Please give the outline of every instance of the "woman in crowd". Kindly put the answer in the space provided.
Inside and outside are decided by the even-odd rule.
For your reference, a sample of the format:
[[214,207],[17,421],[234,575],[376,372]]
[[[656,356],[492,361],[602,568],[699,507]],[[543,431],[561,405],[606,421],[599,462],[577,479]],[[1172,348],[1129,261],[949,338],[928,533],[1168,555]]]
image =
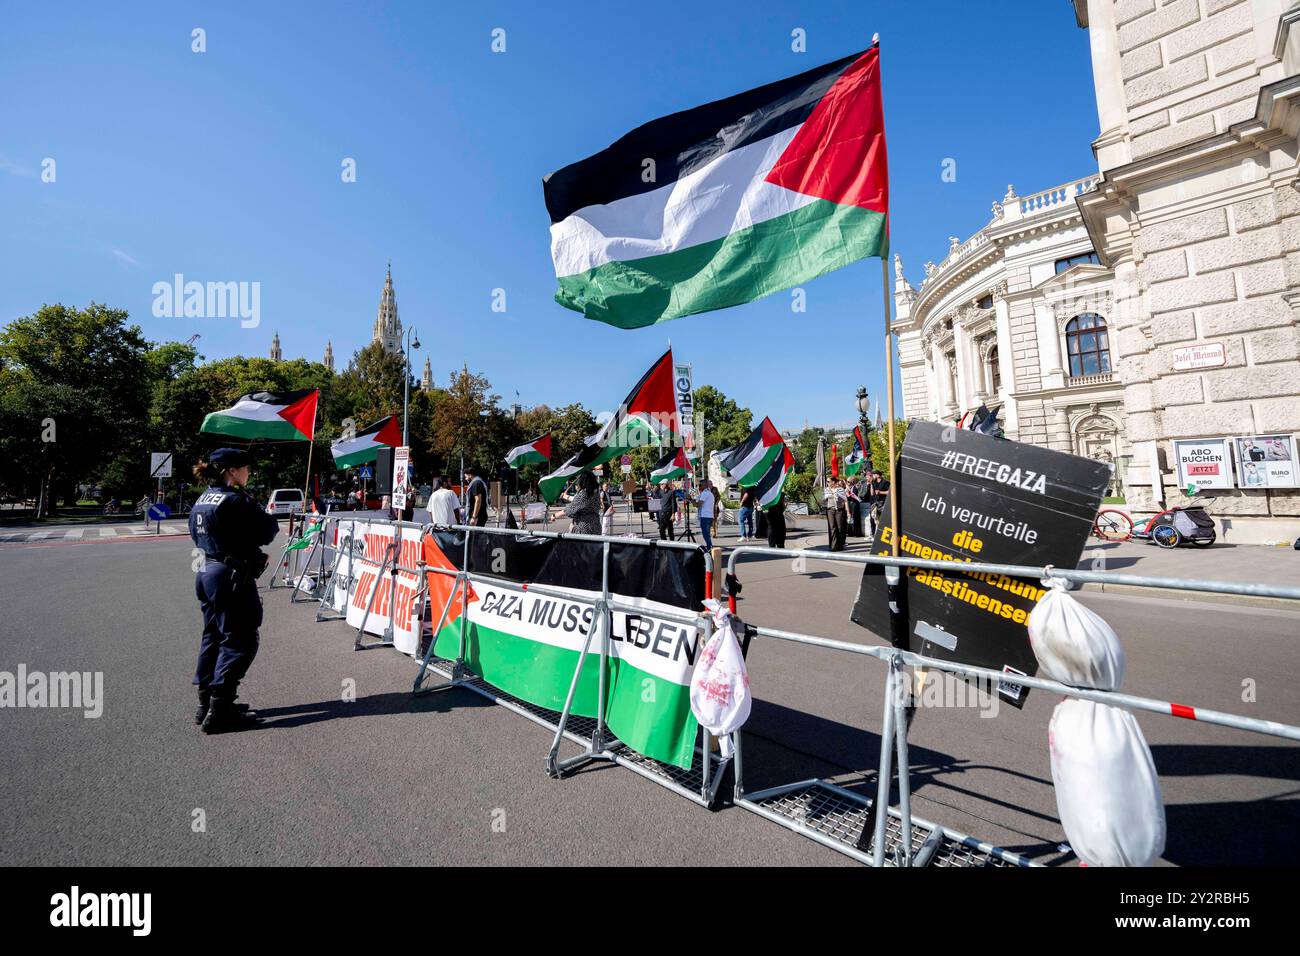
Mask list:
[[582,472],[575,481],[576,490],[573,495],[561,495],[561,500],[565,502],[564,514],[570,518],[570,532],[578,534],[601,535],[600,497],[596,480],[592,472]]

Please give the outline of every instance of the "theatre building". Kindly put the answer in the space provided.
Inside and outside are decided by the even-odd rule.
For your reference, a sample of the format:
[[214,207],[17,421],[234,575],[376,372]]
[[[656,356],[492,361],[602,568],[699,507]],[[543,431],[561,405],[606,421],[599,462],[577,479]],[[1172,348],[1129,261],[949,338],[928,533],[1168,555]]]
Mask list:
[[1300,3],[1268,0],[1073,0],[1075,22],[1089,32],[1100,133],[1092,144],[1098,172],[1022,198],[1009,188],[986,226],[965,241],[950,236],[948,252],[914,289],[895,260],[896,322],[906,411],[909,416],[949,422],[981,404],[1000,408],[1007,436],[1115,463],[1117,492],[1135,515],[1186,502],[1183,490],[1194,483],[1228,542],[1284,542],[1300,536],[1300,472],[1295,439],[1300,426],[1300,193],[1297,188],[1300,113]]

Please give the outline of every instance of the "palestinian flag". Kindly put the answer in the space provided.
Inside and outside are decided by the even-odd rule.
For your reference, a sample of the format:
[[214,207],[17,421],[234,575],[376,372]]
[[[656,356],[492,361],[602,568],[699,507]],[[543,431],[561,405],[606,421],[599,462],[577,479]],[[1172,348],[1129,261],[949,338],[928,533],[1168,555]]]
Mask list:
[[626,398],[619,409],[596,434],[587,438],[583,448],[552,473],[539,480],[539,487],[546,502],[552,505],[569,479],[618,457],[634,448],[649,445],[668,445],[681,436],[673,380],[673,362],[670,348],[643,376]]
[[740,444],[718,451],[719,463],[724,471],[736,479],[741,487],[753,487],[766,474],[785,446],[781,436],[769,418],[765,417],[762,423]]
[[552,441],[550,431],[544,435],[530,442],[511,449],[504,458],[511,468],[517,469],[526,464],[550,460],[551,454]]
[[244,439],[279,440],[313,440],[319,389],[310,389],[283,393],[261,391],[241,396],[231,408],[207,414],[199,431]]
[[758,508],[766,509],[780,502],[786,479],[794,469],[795,463],[793,455],[787,447],[783,445],[781,454],[754,487]]
[[888,184],[878,48],[871,48],[801,74],[644,124],[601,152],[550,174],[544,181],[545,202],[551,217],[552,256],[559,286],[555,299],[564,306],[620,328],[637,328],[688,315],[738,305],[798,285],[860,259],[888,255]]
[[308,527],[304,529],[300,537],[287,546],[286,551],[304,550],[310,547],[314,537],[322,528],[324,523],[323,518],[317,517]]
[[847,477],[853,477],[860,473],[867,458],[866,443],[861,432],[860,426],[855,426],[853,434],[854,448],[845,458],[845,473]]
[[381,448],[390,447],[396,448],[401,445],[401,431],[396,416],[392,415],[378,421],[350,438],[341,438],[332,443],[331,450],[336,468],[347,468],[375,461]]
[[691,466],[683,448],[678,448],[671,451],[660,460],[650,472],[650,480],[655,484],[664,481],[676,480],[683,477],[691,471]]

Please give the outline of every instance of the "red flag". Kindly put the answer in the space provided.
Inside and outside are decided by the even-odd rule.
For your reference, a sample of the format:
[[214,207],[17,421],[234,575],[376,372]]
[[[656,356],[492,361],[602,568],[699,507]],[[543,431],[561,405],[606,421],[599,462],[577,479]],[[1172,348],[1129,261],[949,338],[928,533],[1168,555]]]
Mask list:
[[830,465],[831,475],[834,479],[839,477],[838,452],[838,445],[832,442],[831,449],[831,458]]

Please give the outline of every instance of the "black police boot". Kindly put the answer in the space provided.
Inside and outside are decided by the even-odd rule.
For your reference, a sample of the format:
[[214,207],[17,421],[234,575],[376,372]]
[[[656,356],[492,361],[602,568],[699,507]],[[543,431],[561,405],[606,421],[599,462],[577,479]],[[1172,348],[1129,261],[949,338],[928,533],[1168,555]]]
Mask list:
[[231,697],[214,695],[211,699],[209,709],[202,723],[202,729],[205,734],[214,734],[249,729],[258,726],[260,722],[259,718],[248,713],[246,706],[242,709]]
[[210,705],[211,693],[206,689],[200,689],[198,693],[199,697],[199,703],[195,715],[195,725],[201,725],[207,715]]

